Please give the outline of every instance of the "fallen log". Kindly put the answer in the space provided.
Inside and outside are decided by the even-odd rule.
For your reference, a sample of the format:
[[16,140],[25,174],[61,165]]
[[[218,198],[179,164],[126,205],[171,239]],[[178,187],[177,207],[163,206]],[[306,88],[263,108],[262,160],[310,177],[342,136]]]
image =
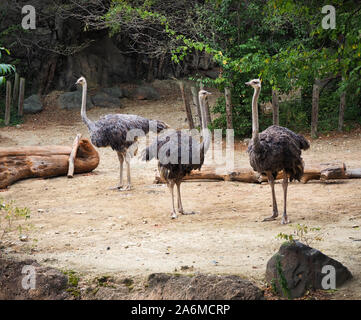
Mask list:
[[361,177],[361,168],[357,168],[359,169],[350,169],[346,171],[346,174],[349,179],[360,179]]
[[[254,171],[250,168],[238,168],[232,171],[227,171],[222,168],[217,168],[213,166],[203,166],[201,171],[192,171],[190,174],[183,178],[183,181],[196,180],[226,181],[236,181],[248,183],[256,183],[267,182],[267,177]],[[301,183],[306,183],[311,180],[320,180],[322,181],[336,179],[346,179],[350,178],[349,172],[347,171],[344,163],[326,163],[322,164],[313,164],[305,166],[304,174],[301,179]],[[353,177],[361,177],[361,168],[353,171]],[[165,183],[159,175],[156,175],[154,183]],[[276,180],[283,179],[283,174],[281,171],[277,176]]]
[[[8,186],[19,180],[29,178],[40,177],[45,178],[57,176],[67,175],[69,164],[69,157],[73,149],[71,146],[53,146],[34,146],[22,147],[0,148],[0,190]],[[99,155],[88,139],[80,139],[74,162],[74,173],[85,173],[93,170],[99,165]]]

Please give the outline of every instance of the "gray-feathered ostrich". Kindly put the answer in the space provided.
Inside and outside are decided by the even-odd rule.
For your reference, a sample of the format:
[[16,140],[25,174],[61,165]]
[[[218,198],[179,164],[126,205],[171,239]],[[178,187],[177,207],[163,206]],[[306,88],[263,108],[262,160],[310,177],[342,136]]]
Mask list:
[[249,144],[248,151],[251,165],[254,170],[260,173],[266,174],[272,191],[273,209],[273,215],[262,221],[269,221],[274,220],[278,215],[278,211],[274,187],[274,181],[279,171],[283,170],[284,177],[282,183],[284,194],[284,211],[282,220],[282,224],[290,223],[287,216],[286,206],[288,179],[291,181],[295,179],[299,181],[303,174],[304,170],[304,164],[301,155],[301,150],[307,150],[310,146],[308,141],[301,135],[299,135],[284,127],[272,125],[259,134],[258,105],[258,100],[261,88],[261,82],[258,78],[245,83],[254,88],[254,93],[252,103],[252,139]]
[[[118,157],[120,164],[120,181],[119,185],[111,189],[126,190],[132,189],[130,171],[130,158],[137,153],[137,130],[143,130],[138,132],[140,135],[143,131],[145,136],[150,131],[150,121],[156,121],[154,120],[150,120],[137,115],[125,114],[111,114],[101,117],[98,121],[94,122],[89,119],[86,114],[86,106],[87,84],[85,77],[80,77],[76,83],[82,85],[82,95],[81,116],[83,121],[88,127],[92,143],[97,147],[110,147],[117,152]],[[127,184],[123,189],[123,164],[125,160],[127,167]],[[157,133],[168,127],[168,125],[161,121],[156,120]],[[135,137],[126,137],[131,130],[134,130]]]
[[160,175],[166,182],[171,194],[172,202],[172,208],[171,219],[177,218],[174,202],[174,186],[177,185],[178,207],[178,212],[183,215],[190,214],[194,214],[194,212],[185,212],[183,209],[180,190],[180,186],[183,178],[193,170],[200,170],[204,162],[205,154],[209,148],[211,136],[207,126],[208,125],[205,110],[205,100],[207,96],[212,94],[204,90],[200,90],[199,96],[202,118],[202,133],[201,142],[191,135],[186,132],[179,130],[171,132],[166,132],[155,139],[152,144],[145,149],[143,155],[142,159],[148,161],[154,158],[158,159],[158,168]]

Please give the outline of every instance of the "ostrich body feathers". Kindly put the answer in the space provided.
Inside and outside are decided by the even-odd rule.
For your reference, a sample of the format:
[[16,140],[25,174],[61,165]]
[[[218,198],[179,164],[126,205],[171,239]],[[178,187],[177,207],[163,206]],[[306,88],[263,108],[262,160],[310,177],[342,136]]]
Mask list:
[[[150,120],[137,115],[119,114],[111,114],[103,117],[94,123],[89,129],[92,143],[98,147],[105,147],[110,146],[112,149],[122,153],[125,153],[129,147],[137,141],[137,137],[132,141],[127,141],[127,135],[130,130],[135,129],[143,130],[145,136],[149,132]],[[157,133],[168,127],[163,121],[156,121],[157,129]]]
[[285,170],[291,181],[295,179],[299,181],[303,174],[304,170],[304,163],[301,156],[301,150],[307,150],[310,146],[308,141],[301,135],[299,135],[284,127],[272,125],[259,134],[259,143],[254,144],[254,140],[251,140],[248,147],[248,151],[252,168],[256,171],[262,173],[271,172],[275,178],[280,170]]
[[158,163],[158,167],[161,177],[167,181],[170,180],[181,181],[184,176],[188,174],[193,170],[200,170],[204,162],[204,142],[200,143],[196,138],[184,132],[178,130],[171,133],[165,133],[154,140],[152,144],[145,149],[142,155],[143,160],[148,161],[154,158],[159,160]]

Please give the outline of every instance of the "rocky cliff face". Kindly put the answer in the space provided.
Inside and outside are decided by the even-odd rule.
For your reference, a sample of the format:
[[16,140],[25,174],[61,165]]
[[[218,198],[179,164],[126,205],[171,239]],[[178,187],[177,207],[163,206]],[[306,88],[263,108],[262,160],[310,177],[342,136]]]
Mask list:
[[77,78],[82,75],[86,77],[90,87],[107,87],[124,82],[132,82],[136,80],[150,80],[184,76],[196,71],[207,72],[214,67],[210,57],[197,54],[191,55],[180,65],[175,65],[167,55],[158,59],[152,59],[147,56],[139,54],[126,54],[129,50],[126,35],[120,35],[110,38],[107,30],[95,31],[86,31],[83,24],[75,17],[61,15],[59,10],[65,6],[69,7],[70,1],[64,0],[34,0],[30,3],[36,8],[36,29],[24,31],[21,25],[24,15],[21,10],[28,1],[24,0],[3,0],[0,4],[0,11],[2,15],[0,22],[0,44],[11,50],[11,62],[16,64],[18,72],[27,79],[27,89],[33,93],[45,94],[52,90],[71,90]]

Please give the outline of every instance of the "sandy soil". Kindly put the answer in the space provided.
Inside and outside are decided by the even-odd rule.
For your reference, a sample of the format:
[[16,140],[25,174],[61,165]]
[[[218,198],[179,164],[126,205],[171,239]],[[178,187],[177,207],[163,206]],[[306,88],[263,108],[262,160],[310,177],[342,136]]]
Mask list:
[[[183,203],[185,209],[197,211],[196,215],[179,217],[176,221],[170,219],[170,196],[165,186],[153,184],[156,171],[156,162],[144,163],[137,158],[132,159],[132,175],[134,190],[123,192],[107,190],[118,183],[119,164],[115,153],[109,148],[99,150],[101,160],[97,169],[91,174],[76,175],[73,179],[58,177],[50,179],[29,179],[18,182],[0,194],[5,200],[15,200],[17,205],[29,207],[32,213],[30,221],[32,225],[27,243],[20,242],[17,233],[11,234],[13,244],[8,252],[37,259],[40,263],[88,274],[104,274],[145,276],[153,272],[179,272],[182,266],[188,266],[192,272],[200,272],[224,274],[237,274],[263,285],[267,260],[278,250],[282,242],[275,237],[281,232],[291,234],[295,225],[282,226],[279,220],[265,223],[260,221],[271,214],[271,194],[268,184],[261,185],[232,182],[187,182],[182,185]],[[289,188],[288,212],[292,224],[300,223],[312,227],[320,227],[323,240],[311,243],[315,247],[346,265],[354,275],[354,280],[338,290],[332,297],[361,299],[361,180],[346,180],[323,183],[316,181],[306,184],[292,183]],[[27,116],[25,123],[18,127],[0,128],[0,146],[45,145],[54,144],[70,146],[77,132],[89,137],[86,127],[81,121],[78,112],[62,111],[48,106],[42,114]],[[311,142],[312,148],[303,154],[305,162],[344,161],[349,168],[361,167],[361,131],[357,130],[346,135],[333,135]],[[123,101],[122,113],[135,113],[146,117],[160,119],[177,128],[186,127],[185,116],[180,99],[163,93],[162,101]],[[249,166],[244,144],[237,141],[236,162],[243,167]],[[101,114],[120,112],[114,109],[92,108],[87,115],[92,119],[98,119]],[[282,186],[277,182],[276,192],[282,209]]]

